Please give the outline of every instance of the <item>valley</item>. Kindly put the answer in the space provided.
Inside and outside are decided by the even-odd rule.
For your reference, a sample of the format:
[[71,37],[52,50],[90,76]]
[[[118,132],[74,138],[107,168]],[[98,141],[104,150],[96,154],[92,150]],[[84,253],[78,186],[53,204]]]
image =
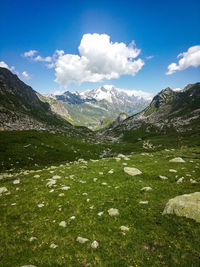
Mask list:
[[[18,266],[199,266],[199,237],[200,233],[199,224],[200,159],[199,96],[200,88],[198,83],[188,86],[177,93],[168,88],[158,93],[146,107],[135,115],[129,116],[125,113],[113,113],[113,117],[108,119],[106,109],[107,126],[94,131],[77,123],[71,124],[72,114],[78,112],[79,116],[73,115],[74,118],[89,122],[86,113],[97,121],[103,115],[96,110],[105,104],[104,100],[88,102],[93,96],[87,96],[87,102],[76,104],[70,104],[51,97],[47,99],[22,82],[8,71],[0,68],[1,117],[0,146],[0,201],[1,212],[0,251],[1,267]],[[92,109],[95,104],[94,114]]]

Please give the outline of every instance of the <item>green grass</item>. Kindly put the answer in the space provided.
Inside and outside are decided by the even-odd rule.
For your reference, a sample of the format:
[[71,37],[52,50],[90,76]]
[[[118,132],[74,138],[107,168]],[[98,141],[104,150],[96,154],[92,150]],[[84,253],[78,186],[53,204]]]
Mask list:
[[[22,131],[18,132],[0,132],[0,159],[1,163],[0,187],[5,186],[11,194],[1,196],[0,208],[1,212],[0,223],[0,267],[20,266],[31,264],[37,266],[199,266],[199,241],[200,231],[199,224],[193,220],[173,215],[162,215],[165,205],[169,199],[182,194],[200,191],[200,141],[196,132],[180,134],[172,132],[167,135],[150,134],[141,131],[125,133],[123,142],[115,143],[107,143],[93,142],[63,135],[32,131]],[[131,177],[123,171],[125,164],[139,169],[143,172],[141,176]],[[55,174],[62,177],[58,179],[55,187],[49,188],[45,185]],[[116,207],[119,211],[119,216],[109,217],[107,210]],[[182,157],[187,162],[183,163],[172,163],[168,160],[178,156]],[[130,160],[121,159],[118,163],[115,158],[119,153],[128,154]],[[75,240],[79,236],[90,239],[86,244],[80,244]],[[147,193],[139,191],[145,186],[151,186],[153,190]],[[154,145],[151,149],[143,148],[144,140]],[[99,247],[95,249],[90,248],[93,240],[99,241]],[[123,225],[129,227],[129,231],[124,234],[119,228]],[[67,224],[66,228],[59,227],[59,223],[64,220]],[[186,177],[182,184],[175,183],[182,176]],[[71,186],[68,191],[61,190],[62,185]],[[140,199],[149,201],[148,205],[139,204]],[[160,180],[159,175],[167,176],[169,180]],[[197,180],[197,184],[190,184],[190,178]],[[20,184],[12,184],[15,179],[20,179]],[[170,173],[168,169],[176,169],[178,173]],[[54,249],[49,247],[53,243],[59,246]],[[78,162],[79,158],[84,158],[87,162]],[[101,211],[105,212],[101,217],[96,214]],[[34,241],[30,242],[29,237],[37,237]],[[115,170],[113,174],[107,173],[111,169]],[[45,203],[42,208],[37,207],[41,203]],[[70,216],[76,216],[75,220],[70,220]],[[99,178],[95,183],[92,178]],[[99,159],[103,155],[108,158]],[[48,192],[53,188],[54,192]],[[64,192],[64,196],[58,195]],[[89,194],[84,197],[83,193]]]
[[[14,176],[4,177],[1,181],[1,186],[5,186],[11,194],[1,196],[1,214],[0,255],[1,261],[0,266],[21,266],[27,264],[32,264],[38,266],[90,266],[130,266],[199,266],[199,241],[200,231],[199,224],[192,220],[171,215],[162,215],[166,202],[177,195],[200,191],[200,149],[197,147],[184,150],[164,150],[145,154],[137,153],[129,156],[130,160],[123,160],[116,162],[115,158],[102,159],[96,162],[90,161],[83,163],[77,161],[54,167],[48,167],[33,171],[18,173],[9,172]],[[142,175],[133,178],[123,172],[124,164],[138,168],[142,171]],[[53,193],[46,185],[48,181],[54,175],[59,175],[62,179],[58,179]],[[168,161],[175,156],[181,156],[187,162],[176,164]],[[110,217],[106,211],[111,208],[117,208],[120,216]],[[89,238],[88,243],[80,244],[75,240],[79,236]],[[152,186],[152,192],[141,193],[140,189],[145,186]],[[99,241],[99,247],[95,249],[90,248],[93,240]],[[123,225],[130,227],[129,231],[124,234],[119,228]],[[181,184],[177,184],[176,180],[181,176],[185,176],[185,181]],[[68,223],[66,228],[59,227],[59,223],[64,220]],[[64,184],[71,187],[67,192],[60,189]],[[191,184],[188,180],[192,178],[197,180],[199,184]],[[140,199],[149,201],[148,205],[139,204]],[[59,246],[55,250],[49,247],[52,242]],[[168,180],[159,180],[159,175],[168,176]],[[20,178],[20,184],[14,185],[13,180]],[[169,173],[170,168],[176,169],[177,173]],[[36,205],[43,202],[45,207],[40,208]],[[105,211],[101,217],[96,214],[101,211]],[[30,243],[29,237],[38,238]],[[107,174],[110,169],[114,170],[114,174]],[[76,216],[76,220],[70,220],[70,216]],[[40,174],[40,178],[34,178],[35,174]],[[98,178],[97,182],[92,181],[94,177]],[[108,185],[101,185],[104,181]],[[64,192],[64,196],[58,195]],[[11,203],[17,203],[13,207]],[[87,196],[81,195],[85,192]],[[103,171],[103,175],[98,174]],[[70,178],[70,174],[75,176]],[[89,208],[94,205],[94,209]]]

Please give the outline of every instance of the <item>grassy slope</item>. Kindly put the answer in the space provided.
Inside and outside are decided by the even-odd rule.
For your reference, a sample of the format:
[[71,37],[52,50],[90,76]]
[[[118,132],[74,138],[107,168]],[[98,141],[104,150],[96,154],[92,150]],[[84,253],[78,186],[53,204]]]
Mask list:
[[[12,194],[1,196],[1,233],[0,244],[1,266],[19,266],[27,264],[33,264],[37,266],[85,266],[89,264],[95,266],[199,266],[199,239],[200,231],[199,224],[192,220],[173,216],[163,216],[162,212],[168,199],[180,194],[195,192],[200,190],[199,184],[191,184],[188,179],[192,178],[199,181],[200,159],[195,149],[186,150],[162,151],[144,155],[139,154],[131,155],[129,161],[122,160],[118,162],[113,158],[93,162],[89,161],[88,164],[74,162],[70,164],[59,166],[55,169],[44,169],[39,172],[17,175],[13,177],[6,178],[1,181],[2,186],[6,186]],[[124,173],[122,163],[139,168],[144,174],[134,178]],[[46,187],[48,179],[55,175],[61,175],[54,192],[50,193],[50,188]],[[183,164],[169,163],[169,159],[180,155],[187,161]],[[110,217],[106,211],[110,208],[117,208],[120,216]],[[85,244],[80,244],[75,241],[78,236],[87,237],[90,241]],[[100,244],[98,249],[93,249],[89,246],[93,240],[97,240]],[[150,192],[141,193],[140,189],[145,186],[150,186],[154,189]],[[125,234],[118,228],[123,225],[129,227],[130,231]],[[181,185],[175,182],[181,176],[185,176],[185,180]],[[67,192],[60,189],[63,184],[72,187]],[[59,227],[59,223],[64,220],[68,223],[66,228]],[[149,205],[140,205],[139,200],[149,200]],[[165,181],[159,179],[158,175],[166,175],[169,179]],[[21,181],[19,185],[14,185],[13,180],[20,177]],[[58,244],[57,248],[53,250],[49,247],[51,243]],[[28,239],[33,236],[38,238],[31,243]],[[176,169],[177,173],[169,173],[170,168]],[[43,202],[45,207],[40,208],[36,205]],[[109,169],[114,169],[114,174],[108,174]],[[97,213],[101,211],[105,212],[100,218]],[[34,178],[34,174],[39,174],[41,178]],[[70,220],[70,216],[76,216],[76,220]],[[92,181],[94,177],[98,178],[97,182]],[[70,175],[74,175],[74,179],[70,179]],[[85,191],[88,196],[82,196]],[[105,181],[108,185],[101,185]],[[185,175],[192,174],[190,178]],[[83,184],[79,181],[87,181]],[[58,195],[64,192],[64,196]],[[16,202],[15,206],[10,205]],[[98,174],[103,171],[103,175]],[[94,209],[89,208],[94,205]]]
[[[38,266],[86,266],[90,264],[94,266],[199,266],[199,239],[200,231],[199,224],[192,220],[171,215],[162,215],[165,204],[171,198],[181,194],[196,192],[200,190],[200,147],[199,138],[192,138],[192,141],[185,137],[176,142],[175,136],[157,136],[135,133],[135,140],[132,136],[127,139],[129,143],[101,144],[89,143],[59,135],[29,131],[25,132],[10,132],[0,133],[1,159],[4,163],[2,168],[14,166],[15,170],[7,171],[8,175],[1,176],[1,186],[7,187],[11,194],[1,196],[0,241],[0,266],[21,266],[27,264],[32,264]],[[104,149],[111,149],[110,155],[115,155],[119,152],[126,154],[135,153],[129,156],[130,160],[123,160],[116,162],[115,158],[101,159],[97,162],[89,161],[88,163],[68,162],[80,158],[98,158]],[[123,163],[140,169],[144,173],[137,177],[131,177],[123,172]],[[54,175],[60,175],[61,179],[57,179],[57,185],[52,193],[49,192],[51,188],[46,187],[48,179]],[[169,159],[179,155],[184,158],[187,163],[170,163]],[[117,208],[120,216],[110,217],[106,211],[110,208]],[[148,140],[154,145],[154,149],[143,149],[143,140]],[[89,238],[89,242],[81,245],[75,241],[78,236]],[[145,186],[150,186],[154,189],[150,192],[141,193],[140,189]],[[90,247],[93,240],[98,240],[99,248],[95,250]],[[123,234],[119,227],[123,225],[129,227],[130,231]],[[19,167],[24,167],[35,170],[20,173]],[[185,181],[181,184],[177,184],[176,179],[185,176]],[[66,228],[59,227],[59,223],[64,220],[68,223]],[[71,187],[67,192],[60,189],[63,184]],[[149,200],[149,205],[140,205],[139,200]],[[189,182],[190,178],[196,179],[199,183],[194,185]],[[12,181],[20,177],[20,184],[14,185]],[[53,243],[58,244],[57,248],[52,250],[49,246]],[[168,180],[160,180],[159,175],[168,176]],[[190,143],[190,148],[180,149],[183,145]],[[29,242],[30,237],[38,237],[34,242]],[[168,169],[176,169],[178,173],[170,173]],[[40,208],[36,206],[44,201],[44,207]],[[103,211],[105,212],[100,218],[96,213]],[[114,174],[107,174],[110,169],[114,170]],[[70,216],[76,216],[76,220],[70,220]],[[35,174],[40,174],[40,178],[34,178]],[[98,178],[97,182],[92,181],[94,177]],[[24,149],[26,144],[32,145]],[[143,139],[138,141],[139,135]],[[148,152],[148,154],[141,154],[141,152]],[[108,185],[101,185],[104,181]],[[35,162],[40,166],[34,166]],[[64,192],[64,196],[58,195]],[[13,207],[11,203],[17,203]],[[85,191],[87,196],[82,195]],[[82,184],[81,180],[87,182]],[[103,175],[98,174],[103,171]],[[70,174],[75,176],[70,178]],[[89,203],[85,199],[90,199]],[[89,208],[94,205],[94,209]],[[56,166],[51,168],[52,164]]]

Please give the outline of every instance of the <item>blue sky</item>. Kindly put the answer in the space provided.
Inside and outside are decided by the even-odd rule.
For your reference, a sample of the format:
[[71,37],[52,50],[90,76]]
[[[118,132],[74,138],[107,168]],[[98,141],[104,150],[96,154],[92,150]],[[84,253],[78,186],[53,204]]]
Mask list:
[[[64,86],[69,90],[76,90],[80,91],[90,88],[95,88],[105,84],[112,84],[117,87],[145,91],[155,93],[168,86],[172,88],[183,87],[189,83],[194,83],[200,81],[200,62],[198,61],[200,40],[200,1],[196,0],[184,1],[175,0],[161,1],[149,0],[134,1],[124,0],[90,1],[50,0],[46,1],[38,0],[7,0],[1,2],[0,31],[1,35],[0,42],[0,61],[6,63],[9,67],[14,66],[21,79],[38,91],[42,93],[52,92],[56,90],[63,90]],[[55,83],[56,75],[55,67],[47,68],[47,62],[37,61],[30,57],[22,56],[26,51],[37,50],[35,57],[39,55],[44,59],[53,55],[56,50],[63,50],[65,55],[80,55],[78,48],[84,35],[96,33],[108,35],[112,43],[123,42],[127,47],[133,39],[136,45],[135,49],[140,49],[140,53],[133,61],[141,59],[144,64],[139,71],[131,70],[130,74],[134,72],[134,76],[125,73],[126,71],[119,66],[113,66],[115,70],[119,68],[118,78],[109,80],[105,78],[92,82],[94,75],[88,78],[80,77],[80,83],[67,83],[69,73],[65,73],[66,69],[62,70],[62,74]],[[186,54],[189,62],[187,66],[183,64],[179,66],[177,57],[180,53],[187,52],[190,47],[197,47]],[[59,64],[67,64],[67,69],[77,66],[68,65],[68,57],[63,57]],[[178,65],[172,67],[172,74],[166,75],[169,65],[174,62]],[[83,70],[83,77],[87,71],[96,68],[92,62],[93,66]],[[196,54],[192,57],[194,62],[190,63],[191,53],[194,49]],[[22,72],[26,72],[30,78],[23,77]],[[87,49],[88,39],[83,48]],[[97,73],[101,68],[99,61]],[[108,62],[108,66],[112,66],[113,62]],[[91,51],[96,50],[93,46]],[[75,73],[69,74],[74,77]],[[76,73],[80,73],[79,68]],[[103,75],[111,75],[107,73]],[[146,59],[151,56],[151,59]]]

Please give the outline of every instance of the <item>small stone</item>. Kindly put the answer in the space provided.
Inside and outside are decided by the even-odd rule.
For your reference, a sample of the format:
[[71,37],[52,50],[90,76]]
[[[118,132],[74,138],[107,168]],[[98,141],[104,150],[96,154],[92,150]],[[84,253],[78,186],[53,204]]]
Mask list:
[[182,183],[184,179],[184,177],[182,177],[178,179],[177,182],[178,183]]
[[105,182],[103,182],[102,185],[107,185],[107,183]]
[[60,189],[65,190],[69,190],[70,188],[70,186],[64,186]]
[[66,227],[66,222],[65,221],[61,221],[59,224],[59,226],[64,227]]
[[59,195],[60,197],[64,196],[64,193],[60,193]]
[[140,190],[143,191],[151,191],[153,189],[150,187],[144,187]]
[[20,179],[17,179],[13,181],[13,184],[19,184],[20,183]]
[[125,226],[121,226],[120,229],[123,231],[129,231],[129,228]]
[[148,201],[140,201],[139,204],[143,204],[144,205],[148,204]]
[[114,172],[114,170],[112,168],[111,170],[107,172],[110,174],[113,174]]
[[33,176],[35,177],[33,178],[39,178],[41,176],[37,174]]
[[169,169],[169,172],[176,173],[178,171],[174,169]]
[[194,184],[199,183],[197,181],[191,178],[190,181],[193,185]]
[[15,206],[16,204],[17,203],[12,203],[11,206]]
[[98,179],[97,178],[93,178],[93,180],[95,183]]
[[85,192],[81,194],[84,196],[86,196],[89,195]]
[[115,216],[119,215],[119,213],[118,209],[112,208],[108,210],[109,215],[111,216]]
[[73,220],[77,217],[74,216],[71,216],[70,219]]
[[2,194],[8,192],[7,188],[5,187],[0,187],[0,194]]
[[30,236],[29,241],[32,242],[38,238],[35,237],[31,237]]
[[51,178],[53,179],[60,179],[61,177],[62,176],[56,175]]
[[99,175],[103,175],[103,172],[99,172]]
[[102,216],[104,214],[103,210],[102,212],[100,212],[99,211],[98,216]]
[[77,237],[76,241],[82,244],[90,240],[86,239],[88,238]]
[[163,180],[167,180],[168,178],[168,177],[160,175],[159,174],[159,178]]
[[54,249],[58,247],[59,246],[53,243],[50,245],[50,248]]
[[168,161],[171,162],[180,163],[184,163],[185,162],[181,157],[178,157],[174,158]]
[[96,240],[92,242],[91,247],[96,249],[97,247],[98,249],[99,244]]
[[89,200],[91,199],[86,199],[87,202],[91,201]]
[[42,203],[40,204],[38,204],[39,209],[40,208],[44,206],[44,204]]
[[124,172],[132,176],[134,176],[142,174],[142,173],[139,169],[135,168],[128,167],[124,167]]

